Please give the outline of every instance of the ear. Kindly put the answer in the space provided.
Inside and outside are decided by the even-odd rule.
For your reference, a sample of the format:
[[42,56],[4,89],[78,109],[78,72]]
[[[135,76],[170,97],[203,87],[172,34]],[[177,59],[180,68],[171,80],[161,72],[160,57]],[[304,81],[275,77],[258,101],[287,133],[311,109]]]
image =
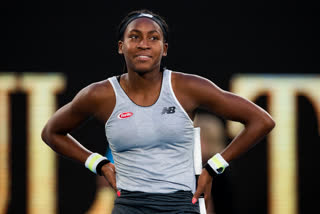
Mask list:
[[118,52],[119,54],[123,54],[122,47],[123,49],[123,41],[119,40],[118,43]]
[[164,47],[162,56],[167,56],[168,47],[168,43],[164,43]]

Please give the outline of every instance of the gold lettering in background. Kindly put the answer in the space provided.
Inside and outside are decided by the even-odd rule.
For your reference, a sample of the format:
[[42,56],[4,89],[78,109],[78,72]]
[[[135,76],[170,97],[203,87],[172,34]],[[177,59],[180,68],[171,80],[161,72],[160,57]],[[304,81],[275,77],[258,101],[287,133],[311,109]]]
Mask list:
[[5,74],[0,74],[0,214],[6,213],[9,201],[11,197],[10,189],[11,187],[11,181],[10,160],[11,160],[9,156],[10,152],[10,148],[9,144],[10,140],[10,116],[9,118],[10,112],[10,102],[9,93],[13,91],[16,87],[15,74],[13,73],[7,73]]
[[27,73],[22,76],[21,81],[21,89],[27,92],[28,98],[28,121],[27,125],[28,129],[28,134],[27,138],[28,144],[28,192],[27,213],[32,214],[52,214],[56,213],[56,193],[57,189],[56,184],[56,155],[48,146],[44,144],[41,138],[41,132],[46,122],[56,110],[56,99],[55,94],[62,90],[65,85],[64,77],[59,74],[37,74]]
[[[317,113],[318,124],[320,128],[320,76],[316,75],[237,75],[231,80],[232,92],[253,101],[260,96],[266,94],[268,95],[268,100],[269,112],[273,117],[277,124],[275,128],[270,134],[268,146],[268,163],[269,177],[268,204],[270,214],[297,214],[298,210],[297,189],[297,129],[296,123],[297,109],[296,98],[297,94],[302,94],[310,100]],[[235,136],[243,127],[240,123],[232,122],[228,122],[228,127],[231,135]]]
[[19,76],[14,73],[2,73],[0,76],[0,214],[5,214],[11,197],[10,193],[11,183],[11,172],[9,167],[11,163],[9,145],[10,140],[9,136],[10,130],[10,111],[9,106],[10,102],[9,93],[15,90],[22,90],[28,94],[28,116],[28,123],[26,126],[28,137],[27,141],[28,143],[28,184],[27,188],[28,198],[27,204],[28,208],[27,213],[34,214],[52,214],[56,213],[56,157],[54,152],[41,141],[41,131],[47,121],[56,109],[55,94],[60,91],[65,87],[65,80],[63,75],[54,73],[52,74],[35,74],[29,73]]

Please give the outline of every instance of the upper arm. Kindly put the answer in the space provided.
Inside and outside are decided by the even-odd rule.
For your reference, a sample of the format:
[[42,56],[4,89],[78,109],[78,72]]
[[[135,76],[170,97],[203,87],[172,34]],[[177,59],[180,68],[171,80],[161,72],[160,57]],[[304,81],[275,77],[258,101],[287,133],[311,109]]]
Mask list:
[[46,125],[45,129],[47,129],[51,132],[62,134],[66,134],[76,127],[82,122],[92,115],[92,110],[88,104],[91,98],[89,94],[90,93],[88,88],[84,88],[75,96],[73,100],[57,110],[49,120]]
[[99,110],[99,106],[103,105],[103,101],[108,101],[108,95],[110,91],[100,84],[93,84],[83,89],[76,95],[72,101],[65,105],[55,112],[46,125],[45,129],[49,129],[51,133],[52,132],[62,134],[67,134],[80,125],[83,121],[87,120],[90,116],[95,116]]
[[195,75],[187,75],[183,78],[186,78],[185,83],[188,92],[196,107],[204,108],[224,118],[229,120],[238,121],[245,124],[254,119],[265,119],[270,116],[261,108],[252,102],[233,93],[224,90],[220,88],[209,80]]

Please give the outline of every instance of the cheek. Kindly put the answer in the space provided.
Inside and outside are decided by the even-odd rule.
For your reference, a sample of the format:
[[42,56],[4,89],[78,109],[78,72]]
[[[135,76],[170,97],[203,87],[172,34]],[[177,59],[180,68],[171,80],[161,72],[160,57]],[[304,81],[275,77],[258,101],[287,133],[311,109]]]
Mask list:
[[165,52],[164,47],[159,47],[157,51],[157,54],[160,59],[163,55],[164,56],[165,53],[164,50]]
[[122,49],[124,54],[127,55],[129,55],[133,53],[135,49],[135,46],[131,44],[126,44],[122,47],[124,48]]

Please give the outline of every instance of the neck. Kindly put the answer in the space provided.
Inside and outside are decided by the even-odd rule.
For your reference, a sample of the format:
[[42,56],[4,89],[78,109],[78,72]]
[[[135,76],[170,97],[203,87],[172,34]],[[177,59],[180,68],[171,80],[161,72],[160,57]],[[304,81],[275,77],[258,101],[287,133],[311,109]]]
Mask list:
[[162,78],[162,72],[160,72],[160,68],[153,71],[146,72],[142,72],[132,71],[128,70],[128,74],[125,79],[126,84],[128,88],[128,89],[132,90],[137,91],[137,92],[142,91],[145,93],[151,92],[152,90],[157,89],[161,86]]

